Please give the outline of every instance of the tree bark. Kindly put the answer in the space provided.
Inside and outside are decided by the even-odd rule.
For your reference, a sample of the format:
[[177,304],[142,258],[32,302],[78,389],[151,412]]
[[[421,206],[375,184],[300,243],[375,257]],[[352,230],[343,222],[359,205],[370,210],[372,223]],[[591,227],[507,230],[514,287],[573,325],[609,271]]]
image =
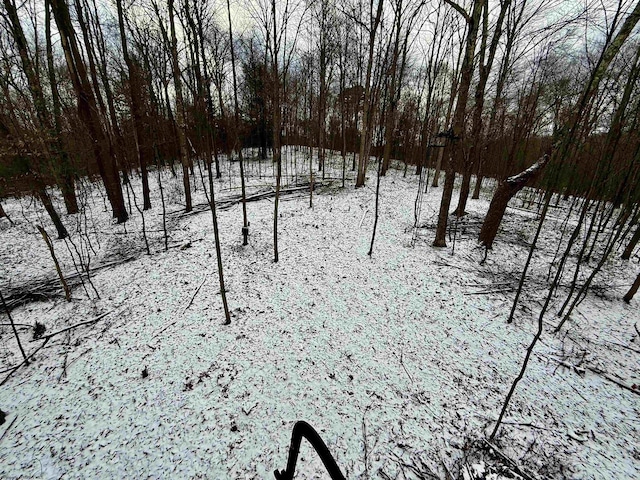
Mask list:
[[273,42],[272,57],[273,79],[273,156],[273,160],[276,164],[276,187],[274,203],[273,231],[274,237],[274,263],[277,263],[279,259],[278,240],[278,215],[279,199],[281,183],[281,131],[282,127],[280,97],[280,80],[278,70],[278,43],[276,17],[276,0],[272,0],[271,4],[273,24]]
[[54,207],[50,197],[43,182],[34,173],[34,189],[36,195],[40,200],[55,226],[59,240],[68,237],[68,233]]
[[638,225],[631,239],[627,245],[621,257],[622,259],[626,260],[630,259],[634,249],[640,240],[640,225]]
[[499,185],[493,197],[488,211],[480,231],[479,240],[487,249],[491,249],[501,222],[507,207],[509,200],[530,182],[534,180],[544,168],[550,159],[549,155],[544,155],[538,162],[526,170],[517,175],[508,178]]
[[471,174],[474,166],[480,162],[482,123],[482,115],[484,106],[486,86],[493,63],[501,34],[503,22],[510,5],[510,0],[501,2],[500,12],[496,24],[494,33],[489,46],[486,63],[485,62],[485,52],[487,47],[488,31],[488,4],[485,3],[483,11],[483,23],[479,67],[479,78],[474,95],[475,102],[471,134],[472,139],[469,154],[463,163],[463,178],[459,194],[458,204],[455,213],[458,218],[464,215],[470,190]]
[[635,280],[630,289],[625,295],[622,299],[627,303],[629,303],[633,298],[636,293],[640,287],[640,275],[639,273],[637,277]]

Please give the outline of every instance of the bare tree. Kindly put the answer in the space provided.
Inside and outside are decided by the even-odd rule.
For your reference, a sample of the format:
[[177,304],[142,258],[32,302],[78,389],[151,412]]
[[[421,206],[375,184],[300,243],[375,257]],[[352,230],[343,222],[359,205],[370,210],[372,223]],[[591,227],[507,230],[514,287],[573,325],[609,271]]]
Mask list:
[[151,133],[148,127],[148,120],[144,102],[145,98],[141,68],[139,62],[130,56],[125,28],[125,19],[122,4],[122,0],[116,0],[119,29],[123,56],[129,75],[129,97],[136,138],[138,157],[142,179],[143,195],[143,210],[151,209],[150,193],[147,166],[153,162],[153,151],[151,145]]
[[479,76],[474,95],[474,108],[471,132],[471,143],[468,154],[463,161],[463,176],[459,196],[458,205],[455,211],[456,217],[462,217],[465,212],[466,204],[470,189],[471,174],[474,167],[479,161],[482,126],[482,119],[485,97],[485,90],[503,29],[503,23],[511,4],[511,0],[500,1],[500,10],[494,27],[494,31],[488,46],[489,26],[489,6],[487,1],[483,8],[481,38],[479,53]]
[[447,163],[445,175],[445,180],[436,229],[436,236],[432,246],[439,247],[446,247],[446,231],[451,200],[455,178],[455,170],[454,161],[458,160],[464,155],[463,146],[459,140],[465,134],[465,118],[469,92],[473,75],[474,57],[480,23],[480,19],[486,0],[474,0],[471,13],[469,13],[459,5],[449,0],[444,0],[463,17],[467,25],[467,30],[464,48],[464,54],[460,74],[460,82],[458,87],[456,107],[450,131],[450,141],[444,153],[444,158]]
[[373,94],[372,89],[372,81],[374,62],[374,55],[376,40],[376,35],[381,22],[383,10],[383,0],[378,0],[374,14],[374,2],[371,0],[369,4],[368,18],[371,20],[367,26],[369,33],[367,63],[364,90],[364,98],[362,110],[362,124],[360,140],[360,147],[358,161],[358,169],[356,183],[355,187],[360,187],[364,186],[367,166],[369,157],[369,150],[373,134],[372,109],[373,111],[372,98]]
[[87,74],[84,62],[77,43],[76,36],[70,17],[66,0],[50,0],[52,10],[60,35],[61,43],[78,103],[78,114],[89,134],[92,141],[94,153],[100,174],[104,183],[108,198],[111,204],[114,218],[120,223],[125,222],[128,218],[117,167],[114,158],[110,157],[107,139]]
[[[182,166],[183,180],[183,185],[185,196],[185,211],[188,212],[192,210],[191,188],[189,178],[189,156],[186,135],[185,110],[182,87],[182,80],[178,57],[178,52],[175,22],[174,17],[177,13],[174,6],[174,0],[168,0],[168,11],[170,30],[170,46],[176,104],[176,118],[178,139]],[[159,18],[159,13],[156,5],[156,12]]]
[[227,0],[227,10],[229,29],[230,48],[232,65],[232,73],[234,97],[234,116],[235,138],[235,145],[238,156],[240,169],[243,216],[243,226],[242,230],[243,238],[243,245],[248,245],[249,224],[247,215],[246,198],[246,192],[242,141],[239,137],[240,133],[240,110],[238,98],[238,90],[236,72],[235,52],[231,16],[230,0]]

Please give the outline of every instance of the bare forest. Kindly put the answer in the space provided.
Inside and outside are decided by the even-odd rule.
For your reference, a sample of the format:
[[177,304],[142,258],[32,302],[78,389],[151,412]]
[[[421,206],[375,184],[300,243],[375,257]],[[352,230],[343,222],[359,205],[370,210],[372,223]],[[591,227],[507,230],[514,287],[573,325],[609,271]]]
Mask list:
[[640,0],[476,0],[0,0],[0,478],[276,478],[496,480],[640,478],[640,24]]

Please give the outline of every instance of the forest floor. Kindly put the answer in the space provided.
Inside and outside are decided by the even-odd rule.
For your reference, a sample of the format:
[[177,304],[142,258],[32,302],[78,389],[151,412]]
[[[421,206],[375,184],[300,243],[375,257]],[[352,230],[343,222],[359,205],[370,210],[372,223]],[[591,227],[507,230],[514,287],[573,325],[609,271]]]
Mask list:
[[[125,225],[112,225],[98,186],[84,181],[79,187],[84,213],[63,217],[75,243],[53,241],[63,272],[74,273],[74,262],[115,263],[91,275],[92,284],[74,288],[71,303],[61,296],[24,303],[11,311],[27,353],[37,350],[45,340],[31,340],[35,321],[46,325],[45,335],[108,313],[99,320],[52,337],[30,365],[17,369],[0,389],[0,407],[7,419],[0,427],[0,478],[163,478],[266,479],[285,467],[292,427],[297,420],[305,420],[318,430],[347,478],[430,478],[430,470],[445,479],[447,470],[457,473],[474,440],[488,437],[537,327],[537,318],[547,292],[547,274],[561,238],[570,200],[562,201],[547,220],[513,324],[505,323],[536,226],[537,207],[525,193],[513,201],[502,229],[484,264],[476,238],[492,192],[484,190],[480,200],[468,200],[468,214],[453,228],[447,249],[431,247],[442,189],[429,187],[423,198],[418,230],[414,228],[414,208],[420,178],[393,168],[381,182],[379,223],[372,257],[368,255],[374,218],[375,168],[371,166],[366,188],[353,189],[352,172],[344,190],[337,181],[315,192],[311,209],[307,191],[281,198],[279,222],[280,262],[273,263],[273,199],[247,204],[250,227],[249,246],[241,246],[242,205],[218,211],[227,296],[233,319],[225,327],[217,273],[210,211],[181,215],[181,180],[163,172],[170,248],[165,252],[157,172],[152,173],[153,209],[144,215],[152,254],[146,255],[137,209]],[[595,281],[595,285],[558,335],[551,333],[568,290],[561,287],[545,320],[545,331],[518,386],[495,444],[534,478],[640,478],[640,406],[638,394],[620,387],[640,384],[640,340],[634,324],[640,320],[637,299],[627,305],[620,300],[637,272],[637,259],[625,263],[613,257]],[[14,224],[0,218],[0,291],[55,281],[54,264],[35,224],[54,230],[38,206],[27,197],[2,201]],[[22,359],[5,314],[0,315],[0,382]],[[296,478],[328,478],[317,455],[303,442]],[[239,194],[236,163],[224,163],[223,179],[215,181],[217,202]],[[248,162],[250,192],[271,184],[271,162]],[[199,177],[195,178],[194,204],[206,202]],[[308,181],[302,162],[287,182]],[[571,258],[563,285],[569,284],[576,259]],[[337,162],[327,176],[340,178],[341,168]]]

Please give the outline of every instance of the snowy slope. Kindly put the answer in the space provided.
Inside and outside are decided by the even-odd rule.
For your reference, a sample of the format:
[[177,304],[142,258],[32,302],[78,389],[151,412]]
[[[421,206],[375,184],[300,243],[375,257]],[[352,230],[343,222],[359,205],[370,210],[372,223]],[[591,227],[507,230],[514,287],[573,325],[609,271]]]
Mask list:
[[[296,420],[304,419],[317,428],[348,478],[419,478],[401,463],[417,465],[419,459],[440,474],[462,456],[465,441],[489,433],[530,341],[545,290],[540,283],[558,240],[550,237],[534,262],[531,285],[512,325],[505,324],[527,250],[522,244],[497,241],[484,266],[479,265],[483,252],[476,247],[477,226],[458,226],[455,251],[430,247],[434,231],[424,227],[412,247],[414,204],[419,179],[393,169],[381,185],[381,211],[373,257],[367,257],[373,221],[374,178],[362,189],[328,189],[314,196],[314,209],[309,209],[307,196],[282,199],[279,224],[280,263],[272,263],[272,200],[249,203],[250,246],[241,247],[241,205],[219,212],[225,277],[233,324],[225,326],[218,286],[210,212],[171,219],[172,245],[185,245],[162,252],[159,206],[147,214],[154,255],[135,252],[142,247],[138,212],[127,226],[110,226],[93,189],[95,240],[102,239],[95,261],[117,248],[136,253],[136,260],[97,272],[93,279],[101,299],[90,298],[78,287],[70,304],[60,299],[29,303],[12,311],[16,323],[43,322],[49,333],[112,310],[103,320],[54,338],[29,367],[20,369],[0,390],[0,408],[9,415],[0,429],[0,478],[273,478],[273,469],[285,467],[291,430]],[[610,272],[625,272],[616,293],[605,299],[590,294],[561,334],[545,333],[517,390],[498,441],[506,453],[542,478],[636,478],[640,476],[638,396],[587,370],[583,375],[567,367],[582,362],[619,376],[625,384],[639,383],[638,340],[632,325],[639,320],[637,303],[627,306],[618,300],[635,269],[615,262]],[[3,222],[2,283],[21,283],[53,271],[50,258],[33,231],[32,206],[13,228]],[[295,478],[327,478],[321,463],[305,444]],[[3,370],[20,362],[10,329],[1,326],[0,355]],[[508,210],[525,241],[531,238],[535,211]],[[434,224],[441,191],[429,188],[422,210],[422,224]],[[488,199],[469,202],[470,218],[480,219],[488,205]],[[55,244],[68,270],[74,268],[62,241]],[[19,212],[26,199],[4,202],[8,214]],[[218,199],[238,189],[217,181]],[[40,346],[22,331],[28,352]],[[178,193],[167,208],[178,211]],[[554,310],[546,318],[555,325]]]

